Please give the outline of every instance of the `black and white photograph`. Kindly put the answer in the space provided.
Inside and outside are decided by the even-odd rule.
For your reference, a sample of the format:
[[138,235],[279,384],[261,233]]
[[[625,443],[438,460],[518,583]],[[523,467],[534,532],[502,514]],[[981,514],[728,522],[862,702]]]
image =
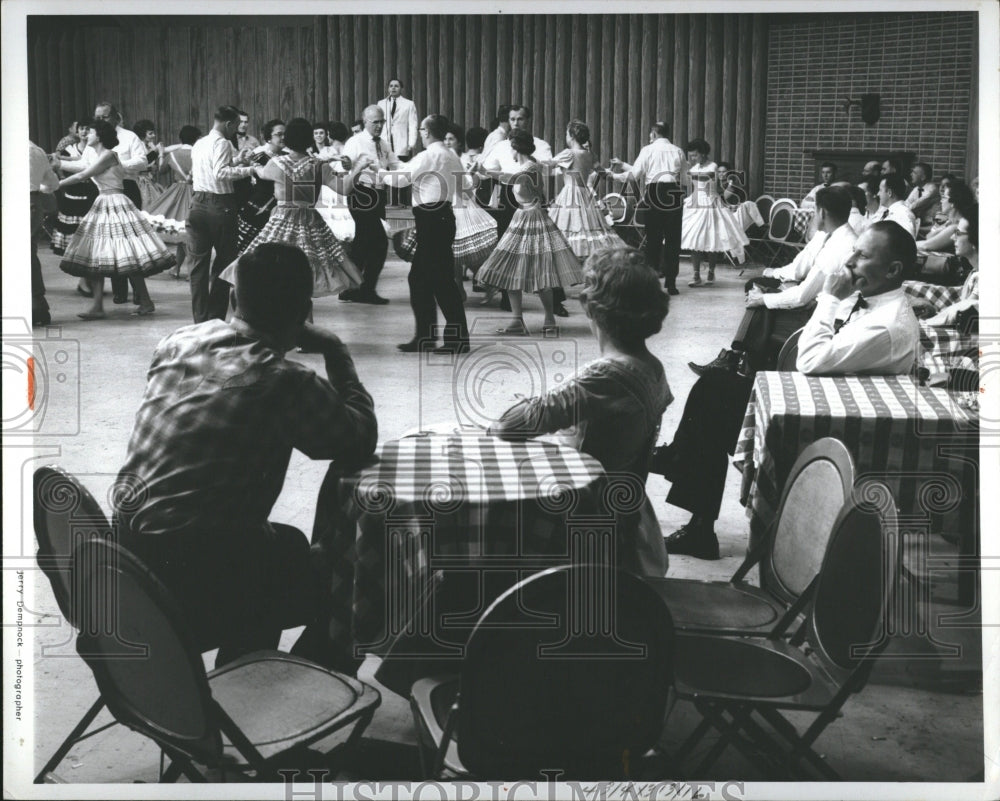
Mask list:
[[3,3],[4,795],[10,798],[408,798],[507,799],[996,798],[1000,792],[998,697],[1000,414],[1000,246],[1000,5],[975,2],[387,2],[9,2]]

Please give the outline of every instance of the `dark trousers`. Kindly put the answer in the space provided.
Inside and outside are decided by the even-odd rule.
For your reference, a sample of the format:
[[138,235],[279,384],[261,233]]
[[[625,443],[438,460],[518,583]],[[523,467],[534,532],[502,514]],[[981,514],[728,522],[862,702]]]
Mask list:
[[[193,320],[198,323],[211,319],[225,319],[228,310],[230,285],[218,279],[218,274],[236,258],[238,224],[236,206],[232,195],[221,195],[204,192],[195,192],[186,224],[187,244]],[[216,254],[213,264],[212,259],[213,247]]]
[[665,287],[672,288],[676,286],[676,280],[679,270],[679,260],[683,212],[682,208],[683,192],[677,183],[669,182],[655,182],[647,185],[641,208],[645,209],[646,222],[645,227],[646,240],[645,253],[648,264],[665,278]]
[[667,502],[710,520],[717,519],[721,505],[729,457],[735,450],[754,380],[725,370],[709,370],[699,378],[688,395],[683,414],[671,444],[672,483]]
[[413,310],[416,326],[415,339],[436,339],[436,307],[440,307],[446,321],[444,343],[466,342],[470,338],[461,294],[454,277],[454,260],[452,248],[456,229],[455,217],[450,203],[444,203],[435,207],[419,206],[412,208],[417,231],[417,245],[408,278],[411,306]]
[[[123,179],[123,189],[124,193],[135,206],[138,210],[142,210],[142,196],[137,182],[129,179]],[[113,294],[113,297],[117,298],[121,303],[123,298],[127,300],[128,288],[128,283],[132,278],[125,276],[112,276],[110,280]]]
[[793,332],[807,323],[815,306],[811,304],[805,307],[792,309],[770,309],[766,307],[758,307],[747,309],[738,327],[732,343],[733,349],[747,354],[749,366],[755,371],[772,368],[783,343]]
[[360,184],[348,198],[348,207],[355,224],[355,235],[351,250],[351,256],[363,277],[361,291],[374,293],[378,279],[385,263],[388,247],[388,241],[383,224],[386,217],[386,190]]
[[43,205],[44,201],[40,192],[30,192],[30,251],[31,273],[32,312],[33,324],[44,320],[48,317],[49,309],[45,296],[45,287],[42,274],[40,261],[37,252],[39,239],[43,229],[42,225],[45,212]]
[[218,530],[177,532],[166,535],[135,535],[123,530],[121,543],[148,566],[170,591],[193,630],[197,644],[204,651],[218,646],[217,666],[256,650],[277,648],[283,629],[304,625],[326,629],[320,618],[324,588],[321,568],[313,564],[313,552],[305,535],[296,528],[281,524],[268,524],[258,529],[224,532]]

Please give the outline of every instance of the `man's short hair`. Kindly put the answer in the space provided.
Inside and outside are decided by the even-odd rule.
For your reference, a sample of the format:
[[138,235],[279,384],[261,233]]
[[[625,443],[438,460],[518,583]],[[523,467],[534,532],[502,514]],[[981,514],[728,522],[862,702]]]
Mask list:
[[364,123],[363,119],[357,119],[352,123],[352,127],[359,127],[363,128],[364,127]]
[[831,169],[835,173],[839,170],[835,163],[827,161],[821,164],[821,169]]
[[240,112],[234,105],[220,105],[216,110],[214,114],[214,119],[219,122],[237,122],[239,119]]
[[902,170],[902,166],[901,162],[897,159],[893,158],[887,158],[884,163],[888,164],[896,173],[900,173]]
[[442,115],[438,114],[430,114],[423,121],[428,134],[439,140],[443,140],[449,131],[450,125],[448,119]]
[[665,122],[661,121],[652,122],[651,131],[655,133],[657,137],[669,137],[670,131],[669,125]]
[[913,164],[914,168],[918,167],[922,169],[926,180],[928,181],[932,180],[933,174],[932,169],[930,165],[924,162],[917,162]]
[[238,112],[239,116],[243,117],[247,117],[249,121],[249,115],[245,110],[239,109]]
[[186,125],[180,129],[179,138],[181,143],[187,145],[193,145],[202,135],[200,130],[196,126]]
[[516,105],[511,108],[512,111],[523,111],[526,118],[531,119],[532,117],[532,112],[530,106],[524,105]]
[[308,258],[300,248],[284,243],[265,243],[241,256],[237,264],[235,289],[238,310],[243,319],[260,329],[273,332],[304,321],[308,313],[313,287],[313,277]]
[[851,194],[846,188],[839,186],[828,186],[818,190],[815,197],[816,206],[823,209],[830,218],[841,224],[846,223],[849,217],[852,204]]
[[899,260],[903,266],[901,280],[910,279],[916,271],[917,250],[915,241],[911,233],[894,221],[890,220],[874,222],[867,230],[885,236],[890,261]]
[[404,83],[401,79],[393,77],[389,79],[386,84],[388,88],[388,85],[395,81],[396,82],[400,84],[400,88],[402,88],[406,85]]
[[904,177],[897,172],[888,174],[881,177],[881,182],[885,183],[886,187],[891,193],[894,196],[901,199],[905,197],[906,193],[906,183]]
[[465,141],[468,148],[482,148],[488,135],[486,129],[479,126],[475,126],[465,131]]

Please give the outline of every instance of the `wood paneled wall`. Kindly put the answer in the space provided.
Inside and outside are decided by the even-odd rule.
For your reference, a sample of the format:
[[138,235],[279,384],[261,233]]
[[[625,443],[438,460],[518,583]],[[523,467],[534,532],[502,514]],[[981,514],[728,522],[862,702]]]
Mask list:
[[517,100],[533,107],[535,133],[560,150],[567,121],[577,116],[590,125],[594,148],[604,160],[616,156],[630,161],[647,140],[649,123],[660,118],[671,124],[674,142],[702,136],[712,144],[712,157],[726,159],[747,172],[750,192],[761,192],[766,113],[767,16],[755,14],[648,15],[349,16],[212,19],[211,25],[189,18],[46,18],[44,25],[29,25],[30,131],[42,147],[53,148],[67,123],[102,99],[118,102],[129,123],[144,117],[155,121],[165,141],[173,141],[181,125],[193,123],[206,130],[214,107],[227,101],[245,109],[256,126],[272,117],[353,120],[366,105],[383,96],[388,78],[399,77],[421,113],[440,112],[465,126],[489,125],[498,104]]

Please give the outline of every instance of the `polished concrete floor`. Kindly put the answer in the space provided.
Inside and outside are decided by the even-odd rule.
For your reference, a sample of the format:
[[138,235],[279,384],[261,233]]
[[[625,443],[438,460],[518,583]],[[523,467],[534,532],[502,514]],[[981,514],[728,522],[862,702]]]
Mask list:
[[[926,619],[929,629],[895,641],[863,692],[847,701],[843,715],[820,738],[816,747],[846,779],[858,781],[971,781],[983,775],[982,651],[977,628],[939,627],[936,614],[962,612],[955,604],[954,575],[931,576],[932,605]],[[107,296],[108,320],[84,322],[75,317],[89,302],[75,293],[75,280],[58,271],[58,259],[46,251],[42,257],[54,327],[49,335],[79,345],[79,397],[73,379],[53,389],[45,425],[65,435],[36,441],[37,460],[22,467],[25,480],[36,465],[52,461],[75,473],[108,510],[107,491],[123,459],[153,348],[162,337],[191,320],[188,284],[163,275],[148,282],[157,312],[150,317],[130,317],[131,306],[113,306]],[[378,290],[392,301],[385,308],[339,303],[335,297],[316,300],[315,321],[336,331],[349,346],[361,378],[375,399],[381,440],[393,438],[414,426],[496,416],[516,393],[534,394],[556,378],[553,373],[595,358],[598,349],[578,304],[572,298],[557,341],[535,337],[514,342],[528,368],[480,371],[484,378],[471,395],[453,382],[453,368],[398,353],[395,346],[413,335],[403,261],[390,258]],[[683,263],[680,296],[674,298],[662,331],[650,340],[651,350],[663,361],[675,400],[663,417],[661,438],[669,441],[695,377],[686,363],[710,361],[727,342],[741,314],[741,279],[733,267],[721,267],[715,288],[687,289],[691,266]],[[57,609],[45,578],[28,575],[33,607],[51,627],[37,629],[31,713],[35,723],[36,766],[54,750],[98,694],[90,672],[75,653],[69,628],[57,625]],[[74,748],[57,772],[67,782],[156,781],[159,753],[150,741],[116,726]],[[383,702],[366,736],[364,765],[350,774],[356,778],[416,778],[413,725],[407,701],[384,689]],[[717,528],[723,557],[714,563],[679,556],[671,558],[671,576],[728,579],[741,560],[746,548],[747,519],[737,500],[739,474],[732,470]],[[327,465],[295,453],[272,518],[310,531],[317,490]],[[663,503],[669,484],[653,475],[647,487],[665,533],[686,522],[687,513]],[[473,332],[484,343],[506,316],[496,308],[479,307],[479,295],[470,294],[467,309]],[[697,720],[697,712],[680,703],[667,721],[662,740],[667,748],[678,745]],[[760,771],[729,748],[712,772],[717,778],[761,779]],[[541,308],[536,299],[527,299],[526,322],[535,333],[541,329]],[[932,546],[946,558],[955,556],[953,547],[941,541]],[[319,356],[290,355],[321,371]],[[377,660],[370,658],[359,675],[370,678]],[[943,657],[945,643],[957,646],[952,657]],[[282,645],[292,643],[296,632],[287,632]]]

